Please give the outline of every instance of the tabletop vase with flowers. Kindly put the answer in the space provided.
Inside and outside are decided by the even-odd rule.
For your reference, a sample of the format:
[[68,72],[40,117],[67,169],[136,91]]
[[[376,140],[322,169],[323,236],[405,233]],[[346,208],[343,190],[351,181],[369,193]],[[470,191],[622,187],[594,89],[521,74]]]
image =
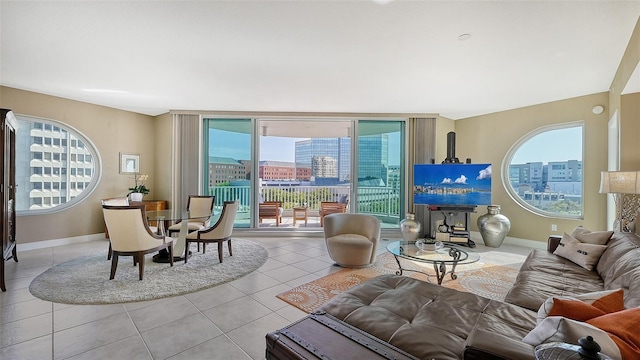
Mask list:
[[150,191],[143,182],[148,178],[148,175],[135,174],[134,177],[134,187],[129,188],[129,196],[131,201],[142,201],[144,196],[150,192]]

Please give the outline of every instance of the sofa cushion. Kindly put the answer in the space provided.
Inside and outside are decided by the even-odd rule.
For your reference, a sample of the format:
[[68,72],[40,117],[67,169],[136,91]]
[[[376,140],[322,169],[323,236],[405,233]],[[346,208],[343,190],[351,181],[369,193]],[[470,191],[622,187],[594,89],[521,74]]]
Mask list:
[[588,271],[571,261],[558,256],[541,249],[533,249],[523,263],[514,284],[506,296],[505,301],[534,311],[538,310],[545,300],[553,296],[572,296],[604,290],[603,282],[596,271]]
[[613,234],[613,231],[591,231],[579,225],[575,228],[571,234],[571,236],[583,243],[587,243],[599,245],[605,245],[610,239]]
[[538,311],[537,318],[537,323],[540,324],[547,316],[561,316],[575,320],[583,321],[609,313],[624,310],[623,293],[622,289],[610,290],[577,295],[574,297],[550,297],[543,303]]
[[523,342],[535,346],[545,343],[554,342],[561,342],[573,344],[578,344],[579,339],[588,335],[592,337],[601,346],[601,353],[605,354],[615,359],[622,359],[622,355],[618,346],[606,332],[590,324],[558,316],[555,316],[546,318],[523,338]]
[[553,253],[559,256],[566,258],[588,270],[593,270],[600,257],[606,248],[606,245],[598,245],[586,243],[583,243],[566,233],[564,233],[563,237],[555,251]]
[[622,276],[627,273],[640,270],[640,236],[634,233],[622,232],[615,232],[608,244],[597,265],[596,270],[603,279],[605,288],[609,289],[622,288],[626,290],[632,285],[630,283],[624,282],[630,278]]
[[[460,359],[476,329],[488,331],[501,338],[510,338],[514,343],[512,347],[507,341],[503,343],[505,353],[519,353],[515,358],[530,359],[533,355],[533,348],[519,341],[535,326],[535,312],[513,305],[484,298],[477,295],[439,286],[416,279],[395,275],[383,275],[364,282],[336,296],[323,306],[322,310],[395,346],[419,358],[428,359]],[[474,343],[478,348],[482,348],[482,344]]]
[[637,330],[640,323],[640,308],[633,308],[604,315],[588,320],[585,322],[608,333],[612,340],[616,343],[622,354],[623,359],[640,359],[640,332]]

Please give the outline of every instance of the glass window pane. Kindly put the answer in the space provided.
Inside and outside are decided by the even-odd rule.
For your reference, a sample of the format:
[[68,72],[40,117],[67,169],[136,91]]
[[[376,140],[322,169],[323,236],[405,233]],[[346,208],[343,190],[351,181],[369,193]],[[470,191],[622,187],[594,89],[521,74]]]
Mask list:
[[522,139],[507,156],[508,169],[503,169],[503,178],[508,180],[507,189],[519,204],[531,211],[548,216],[571,218],[581,218],[583,209],[582,193],[583,167],[583,125],[574,123],[563,127],[551,127],[539,129]]

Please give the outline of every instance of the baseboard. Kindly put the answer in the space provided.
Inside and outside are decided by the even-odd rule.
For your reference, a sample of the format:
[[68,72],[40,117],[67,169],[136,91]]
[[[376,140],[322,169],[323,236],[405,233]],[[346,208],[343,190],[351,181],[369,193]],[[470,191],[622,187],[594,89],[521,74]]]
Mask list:
[[78,236],[77,237],[65,238],[46,240],[21,244],[18,241],[17,248],[17,252],[46,248],[48,248],[66,245],[70,245],[99,240],[106,240],[104,233],[97,233],[99,234],[94,234]]

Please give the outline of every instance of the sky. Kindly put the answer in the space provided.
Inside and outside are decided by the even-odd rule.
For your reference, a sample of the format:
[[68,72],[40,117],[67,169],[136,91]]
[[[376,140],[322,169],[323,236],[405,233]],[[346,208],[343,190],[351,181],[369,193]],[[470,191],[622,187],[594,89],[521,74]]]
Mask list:
[[[517,164],[540,161],[544,163],[551,161],[582,160],[582,126],[548,131],[531,138],[522,145],[514,155],[511,162]],[[223,136],[215,135],[211,137],[211,144],[215,150],[215,156],[233,158],[237,160],[247,160],[251,158],[250,143],[250,135],[228,132],[224,132]],[[295,162],[295,142],[304,139],[300,138],[293,138],[260,136],[260,160]],[[399,133],[394,133],[389,136],[389,149],[397,149],[400,143]],[[400,165],[399,153],[389,153],[389,165]],[[567,139],[577,139],[577,141],[567,141]]]

